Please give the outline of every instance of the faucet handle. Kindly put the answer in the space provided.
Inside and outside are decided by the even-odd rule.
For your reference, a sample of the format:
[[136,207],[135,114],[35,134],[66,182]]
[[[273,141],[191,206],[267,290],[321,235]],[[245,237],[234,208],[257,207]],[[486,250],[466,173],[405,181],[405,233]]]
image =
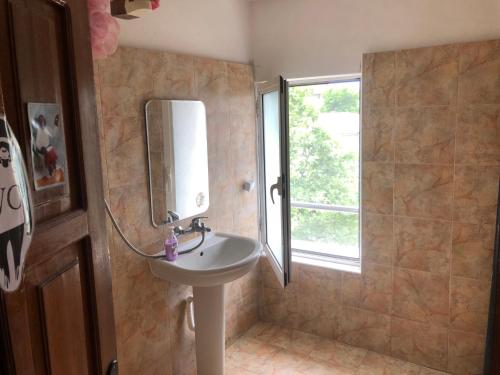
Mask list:
[[199,224],[200,224],[201,220],[204,219],[208,219],[208,217],[204,216],[200,216],[193,218],[191,221],[192,225]]
[[201,221],[203,219],[208,219],[208,217],[204,216],[199,216],[201,217],[196,217],[192,219],[191,224],[191,228],[196,232],[210,232],[211,230],[208,226],[204,225],[206,224]]

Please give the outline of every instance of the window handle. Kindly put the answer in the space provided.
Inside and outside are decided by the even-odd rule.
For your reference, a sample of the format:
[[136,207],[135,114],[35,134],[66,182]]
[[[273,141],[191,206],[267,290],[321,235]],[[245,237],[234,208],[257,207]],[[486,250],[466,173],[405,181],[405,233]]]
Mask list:
[[278,195],[281,196],[282,192],[282,188],[281,177],[278,177],[278,178],[277,182],[270,187],[270,193],[271,199],[273,204],[275,204],[274,198],[273,193],[274,195],[274,190],[276,190],[278,191]]

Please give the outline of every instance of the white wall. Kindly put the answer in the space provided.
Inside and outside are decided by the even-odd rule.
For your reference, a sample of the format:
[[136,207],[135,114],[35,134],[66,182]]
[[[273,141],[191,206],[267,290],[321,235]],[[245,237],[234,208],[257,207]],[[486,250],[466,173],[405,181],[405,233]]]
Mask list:
[[249,6],[247,0],[161,0],[161,7],[145,17],[133,20],[120,20],[121,31],[119,43],[123,46],[136,47],[169,51],[210,57],[238,62],[250,62],[249,15]]
[[360,72],[361,57],[364,52],[369,52],[426,46],[446,43],[481,40],[500,37],[500,0],[257,0],[251,3],[251,25],[252,55],[256,69],[256,77],[261,80],[270,78],[282,73],[288,78],[295,78]]

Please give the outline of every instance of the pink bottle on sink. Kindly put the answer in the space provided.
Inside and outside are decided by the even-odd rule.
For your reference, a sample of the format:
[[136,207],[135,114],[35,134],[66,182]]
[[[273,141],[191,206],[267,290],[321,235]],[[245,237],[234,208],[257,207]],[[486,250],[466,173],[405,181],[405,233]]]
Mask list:
[[177,259],[178,255],[178,241],[175,235],[174,229],[170,227],[169,230],[169,235],[165,241],[164,244],[165,257],[167,261],[174,261]]

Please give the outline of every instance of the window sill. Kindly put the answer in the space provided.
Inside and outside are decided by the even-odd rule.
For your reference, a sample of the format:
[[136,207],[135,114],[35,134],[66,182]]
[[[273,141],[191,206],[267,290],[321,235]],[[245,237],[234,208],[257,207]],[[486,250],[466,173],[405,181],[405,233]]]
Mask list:
[[361,274],[361,266],[360,262],[350,262],[339,259],[324,256],[307,254],[297,251],[292,250],[292,262],[295,263],[308,265],[323,268],[341,271],[345,272]]

